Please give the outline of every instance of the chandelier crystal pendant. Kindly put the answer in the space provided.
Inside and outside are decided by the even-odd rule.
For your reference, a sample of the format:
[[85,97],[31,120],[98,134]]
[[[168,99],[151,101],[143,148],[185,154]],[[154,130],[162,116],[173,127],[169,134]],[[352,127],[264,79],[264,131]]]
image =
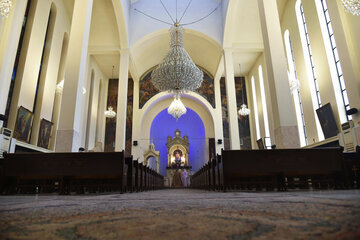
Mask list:
[[0,16],[3,17],[7,18],[10,12],[12,5],[12,1],[10,0],[0,0]]
[[342,0],[342,4],[346,11],[354,15],[360,16],[360,0]]
[[184,31],[182,27],[176,22],[173,27],[171,27],[170,31],[171,41],[170,46],[170,50],[164,59],[152,73],[151,75],[152,81],[155,87],[160,91],[166,91],[173,92],[178,95],[178,94],[189,91],[193,91],[200,87],[203,81],[203,72],[195,65],[190,57],[184,48],[183,39],[183,35]]
[[177,94],[176,94],[173,101],[168,108],[168,113],[171,115],[178,121],[178,120],[182,115],[186,114],[187,110],[183,103],[182,102],[179,95]]
[[116,112],[112,110],[114,109],[110,106],[109,106],[107,111],[105,111],[105,117],[110,118],[114,118],[116,116]]

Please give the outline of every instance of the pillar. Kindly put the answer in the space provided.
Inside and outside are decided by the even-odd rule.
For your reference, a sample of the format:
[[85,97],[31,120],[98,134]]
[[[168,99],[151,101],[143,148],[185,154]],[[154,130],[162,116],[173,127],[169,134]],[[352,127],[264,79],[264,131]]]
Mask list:
[[[5,114],[8,96],[14,64],[15,60],[24,17],[25,12],[27,4],[27,1],[16,1],[12,8],[13,8],[8,18],[2,18],[1,23],[2,27],[1,28],[0,51],[0,114]],[[0,129],[3,123],[0,120]]]
[[275,138],[275,143],[278,148],[294,148],[299,147],[299,141],[297,124],[293,107],[287,73],[287,64],[286,57],[283,45],[283,40],[281,32],[278,10],[276,0],[258,0],[259,11],[264,47],[265,62],[266,66],[264,69],[269,83],[270,89],[272,124],[274,128]]
[[229,120],[230,142],[230,146],[231,150],[239,150],[240,148],[240,141],[238,125],[238,113],[236,100],[235,83],[233,64],[233,60],[232,51],[231,49],[225,49],[224,52],[225,67],[226,85],[227,104],[228,108]]
[[115,147],[115,151],[121,151],[125,150],[126,136],[126,124],[127,102],[128,81],[129,61],[129,53],[128,49],[124,50],[121,50],[120,55],[119,79],[118,96],[116,122],[116,128]]
[[59,123],[56,140],[56,151],[77,151],[81,143],[80,126],[82,125],[81,120],[83,95],[82,90],[85,82],[88,44],[89,38],[93,0],[84,0],[80,1],[76,0],[74,3],[74,7],[69,40],[68,51],[72,55],[66,59],[64,85],[60,115]]
[[45,1],[33,1],[30,7],[27,25],[24,36],[22,49],[18,66],[14,88],[9,116],[8,127],[14,130],[18,107],[22,106],[32,112],[33,108],[41,61],[43,49],[51,2]]

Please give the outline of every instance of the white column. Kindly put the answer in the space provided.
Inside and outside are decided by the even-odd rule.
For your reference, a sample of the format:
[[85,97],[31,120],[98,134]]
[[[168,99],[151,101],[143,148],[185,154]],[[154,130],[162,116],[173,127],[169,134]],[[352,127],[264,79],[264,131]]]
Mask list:
[[140,139],[141,134],[140,132],[141,126],[141,121],[139,116],[141,115],[139,109],[139,83],[140,79],[136,78],[134,78],[134,88],[133,103],[133,107],[132,132],[132,141],[138,141],[139,145],[137,146],[133,146],[132,144],[132,149],[131,153],[132,153],[134,159],[140,158],[140,144],[141,144]]
[[274,126],[275,138],[275,143],[278,148],[288,148],[299,147],[299,141],[296,118],[292,104],[292,99],[290,91],[287,73],[287,63],[284,49],[276,0],[258,0],[259,11],[264,45],[264,51],[266,68],[262,68],[267,71],[267,78],[269,83],[271,103],[272,125]]
[[90,29],[93,0],[84,0],[80,1],[76,0],[74,3],[74,7],[69,41],[68,52],[70,56],[67,59],[65,71],[64,87],[60,114],[59,125],[57,132],[56,145],[56,151],[78,151],[81,140],[80,130],[81,126],[82,102],[83,98],[82,93],[86,75],[86,69],[88,44]]
[[[13,7],[12,11],[7,19],[2,18],[1,23],[2,27],[1,28],[0,51],[0,114],[5,114],[6,107],[13,69],[20,37],[25,12],[27,4],[27,1],[16,1]],[[2,126],[2,122],[0,122],[0,129]]]
[[116,128],[115,147],[115,151],[121,151],[125,150],[126,134],[126,122],[128,86],[128,82],[129,60],[129,53],[128,49],[120,51],[120,56],[119,78],[118,91],[118,96],[116,122]]
[[218,144],[218,139],[222,139],[223,140],[224,137],[223,132],[222,111],[221,94],[220,83],[221,77],[224,71],[224,62],[223,64],[224,59],[222,58],[219,63],[218,69],[215,75],[214,80],[215,101],[215,107],[216,105],[215,114],[214,124],[215,138],[215,144],[216,154],[221,154],[221,149],[224,148],[224,140],[223,142],[222,140],[222,144]]
[[227,104],[228,108],[229,122],[230,142],[230,146],[231,150],[239,150],[240,148],[240,141],[238,125],[237,106],[236,100],[235,83],[233,64],[233,60],[232,51],[231,49],[225,49],[224,52],[225,65],[226,85]]
[[15,123],[18,110],[18,107],[22,106],[32,112],[38,79],[39,71],[43,49],[51,2],[44,1],[33,2],[30,7],[26,30],[24,35],[23,44],[16,76],[14,89],[10,111],[8,127],[12,129],[15,127]]
[[32,130],[33,132],[31,138],[31,144],[37,145],[38,140],[38,136],[40,125],[41,119],[45,119],[52,122],[53,108],[55,96],[55,92],[59,68],[62,50],[64,31],[62,27],[61,18],[54,12],[52,12],[52,16],[50,20],[55,21],[54,23],[50,23],[48,31],[47,42],[47,48],[51,49],[47,52],[49,53],[44,55],[43,65],[39,85],[36,105]]

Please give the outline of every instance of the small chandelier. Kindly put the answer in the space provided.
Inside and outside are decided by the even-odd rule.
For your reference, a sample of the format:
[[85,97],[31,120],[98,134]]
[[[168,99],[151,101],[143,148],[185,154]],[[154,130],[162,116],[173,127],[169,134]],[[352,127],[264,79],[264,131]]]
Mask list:
[[12,1],[10,0],[0,0],[0,16],[3,17],[7,18],[10,12],[12,5]]
[[360,0],[342,0],[342,4],[346,11],[354,15],[360,16]]
[[168,108],[168,113],[174,117],[178,122],[178,120],[182,115],[186,114],[187,110],[186,108],[180,99],[180,96],[177,94],[176,94],[173,101]]
[[116,112],[112,110],[114,109],[110,106],[109,106],[107,111],[105,111],[105,117],[110,118],[114,118],[116,116]]
[[170,33],[171,37],[170,50],[164,59],[152,73],[151,75],[152,81],[155,87],[160,91],[166,91],[173,92],[177,94],[188,91],[193,91],[200,87],[203,81],[203,72],[195,65],[190,57],[184,48],[183,39],[183,35],[184,29],[176,22],[172,28],[171,26]]
[[239,115],[244,116],[246,116],[250,114],[250,109],[248,109],[246,104],[242,104],[240,110],[238,111]]
[[[243,79],[242,90],[242,101],[243,105],[242,103],[240,110],[239,108],[238,114],[242,116],[246,116],[250,114],[250,109],[248,109],[246,103],[245,105],[244,96],[244,91],[245,83]],[[240,75],[241,73],[241,66],[239,63]]]

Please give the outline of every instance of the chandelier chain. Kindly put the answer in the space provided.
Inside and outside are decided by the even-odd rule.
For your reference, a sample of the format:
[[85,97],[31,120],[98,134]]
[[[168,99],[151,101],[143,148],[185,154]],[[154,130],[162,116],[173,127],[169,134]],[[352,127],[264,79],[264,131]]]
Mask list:
[[166,12],[173,22],[175,25],[175,22],[171,15],[170,14],[162,1],[163,0],[160,0],[161,3]]

